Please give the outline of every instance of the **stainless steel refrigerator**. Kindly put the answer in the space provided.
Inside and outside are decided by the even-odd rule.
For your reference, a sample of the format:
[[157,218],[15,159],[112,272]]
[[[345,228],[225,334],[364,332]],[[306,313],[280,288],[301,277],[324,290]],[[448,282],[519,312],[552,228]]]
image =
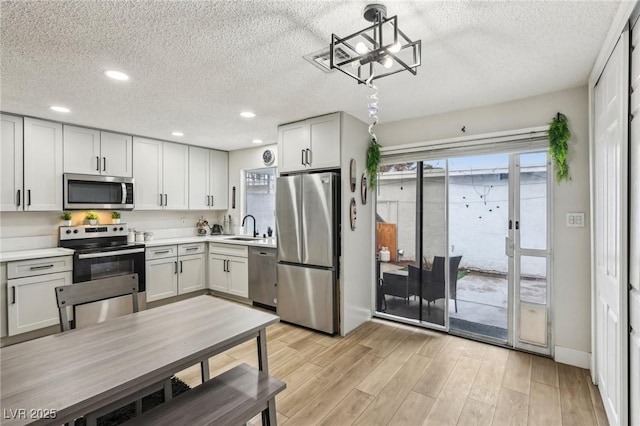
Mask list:
[[339,174],[331,172],[295,175],[277,178],[276,195],[277,283],[278,295],[277,312],[282,320],[329,333],[335,333],[337,329],[337,297],[339,226]]

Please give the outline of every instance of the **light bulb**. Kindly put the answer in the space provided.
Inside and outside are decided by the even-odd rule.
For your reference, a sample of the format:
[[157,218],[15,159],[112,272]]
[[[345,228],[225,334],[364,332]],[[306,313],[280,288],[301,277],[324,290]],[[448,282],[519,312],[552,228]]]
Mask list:
[[356,52],[360,54],[363,54],[368,52],[369,50],[363,42],[358,42],[355,47]]
[[396,53],[400,51],[401,49],[401,45],[398,41],[390,46],[388,50],[393,53]]
[[390,58],[388,57],[383,60],[382,64],[384,67],[385,68],[391,68],[393,65],[393,60]]

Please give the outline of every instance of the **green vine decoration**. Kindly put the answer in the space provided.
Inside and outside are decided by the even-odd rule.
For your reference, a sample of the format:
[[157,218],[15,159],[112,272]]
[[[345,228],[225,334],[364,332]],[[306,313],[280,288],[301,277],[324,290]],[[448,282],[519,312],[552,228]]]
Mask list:
[[549,151],[549,155],[553,160],[556,171],[556,181],[559,183],[564,180],[569,180],[569,173],[567,161],[568,147],[568,141],[571,137],[571,133],[568,127],[568,121],[566,116],[560,113],[559,112],[549,125],[549,131],[548,131],[550,146]]
[[367,155],[366,170],[370,189],[375,189],[377,181],[377,176],[378,166],[381,160],[380,147],[376,140],[372,139],[370,147],[368,148]]

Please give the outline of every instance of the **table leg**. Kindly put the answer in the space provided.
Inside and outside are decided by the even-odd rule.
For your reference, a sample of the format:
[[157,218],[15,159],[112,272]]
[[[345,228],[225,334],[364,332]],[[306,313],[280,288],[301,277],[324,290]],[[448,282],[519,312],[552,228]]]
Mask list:
[[202,383],[207,382],[210,378],[208,357],[199,363],[201,364],[201,375]]
[[[267,346],[266,329],[264,328],[259,331],[257,339],[258,361],[259,369],[268,375],[268,363]],[[262,425],[265,426],[276,425],[275,417],[276,419],[275,399],[273,399],[268,402],[268,408],[262,412]]]

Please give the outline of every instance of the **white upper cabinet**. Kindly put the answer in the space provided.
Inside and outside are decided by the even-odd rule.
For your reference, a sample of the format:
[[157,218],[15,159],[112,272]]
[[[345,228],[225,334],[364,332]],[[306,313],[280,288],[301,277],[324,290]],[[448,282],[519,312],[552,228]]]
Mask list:
[[23,121],[22,117],[1,114],[0,117],[1,126],[0,141],[0,211],[18,211],[23,209]]
[[228,153],[223,151],[211,150],[205,148],[193,147],[189,147],[189,209],[194,210],[219,210],[228,208]]
[[63,137],[62,124],[31,118],[24,118],[24,190],[23,197],[24,211],[51,211],[62,210]]
[[64,173],[72,173],[132,177],[132,136],[118,134],[80,127],[64,125]]
[[340,167],[340,113],[335,113],[285,125],[279,127],[278,136],[278,149],[279,161],[278,165],[281,172],[287,172],[333,168]]
[[210,153],[210,171],[209,175],[211,200],[211,209],[218,210],[224,210],[228,209],[228,153],[223,151],[211,150]]
[[133,141],[134,164],[133,164],[135,184],[135,210],[187,210],[189,195],[189,147],[185,145],[135,137]]
[[127,135],[101,131],[101,153],[103,161],[102,173],[109,176],[128,177],[133,177],[133,160],[132,137]]
[[133,141],[134,172],[133,175],[135,182],[134,202],[136,210],[159,210],[163,209],[164,199],[162,188],[162,168],[163,142],[136,137]]
[[163,178],[164,208],[168,210],[188,210],[189,190],[189,146],[175,143],[163,142]]

